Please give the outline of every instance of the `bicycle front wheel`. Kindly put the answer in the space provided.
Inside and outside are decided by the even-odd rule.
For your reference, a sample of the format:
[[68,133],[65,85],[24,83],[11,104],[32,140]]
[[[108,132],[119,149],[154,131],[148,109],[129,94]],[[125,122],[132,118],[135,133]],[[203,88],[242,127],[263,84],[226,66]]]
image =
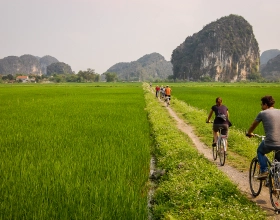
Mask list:
[[271,171],[270,170],[269,177],[269,186],[270,200],[272,205],[275,209],[275,211],[280,211],[280,191],[279,187],[280,181],[278,172],[276,173],[271,173]]
[[218,150],[219,148],[218,152],[220,160],[220,165],[223,166],[224,166],[225,162],[226,154],[225,148],[226,150],[226,144],[224,139],[222,138],[221,137],[218,141],[218,147],[219,145]]
[[256,158],[253,158],[250,165],[249,176],[249,183],[251,192],[254,197],[258,196],[260,194],[262,186],[262,180],[258,180],[257,178],[260,172],[260,167],[257,156]]

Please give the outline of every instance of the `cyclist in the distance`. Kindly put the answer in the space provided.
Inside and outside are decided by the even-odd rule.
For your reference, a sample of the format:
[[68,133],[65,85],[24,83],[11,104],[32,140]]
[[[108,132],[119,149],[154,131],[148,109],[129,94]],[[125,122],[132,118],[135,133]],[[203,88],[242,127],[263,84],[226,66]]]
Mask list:
[[215,118],[213,124],[213,142],[212,146],[215,147],[217,142],[218,136],[218,132],[220,127],[222,127],[222,135],[228,135],[229,121],[228,119],[229,115],[228,108],[224,105],[222,103],[222,99],[221,97],[217,97],[216,100],[216,105],[213,105],[211,108],[210,112],[206,121],[206,123],[209,123],[210,118],[211,119],[213,112],[215,112]]
[[172,91],[170,87],[167,85],[165,89],[165,98],[171,100],[171,91]]
[[[258,179],[265,179],[268,174],[267,159],[264,155],[274,150],[280,150],[280,110],[274,108],[275,101],[272,96],[267,95],[261,98],[261,107],[262,111],[258,114],[248,130],[247,136],[251,137],[255,134],[252,133],[257,126],[262,122],[264,127],[265,135],[266,136],[265,140],[261,142],[257,150],[257,154],[260,165],[261,172],[258,176]],[[277,157],[279,154],[275,156],[277,160]]]

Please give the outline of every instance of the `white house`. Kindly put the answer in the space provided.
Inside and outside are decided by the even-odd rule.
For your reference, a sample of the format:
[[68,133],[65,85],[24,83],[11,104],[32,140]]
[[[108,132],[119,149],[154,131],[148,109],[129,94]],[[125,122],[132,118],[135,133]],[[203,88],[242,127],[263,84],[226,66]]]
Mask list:
[[25,83],[29,81],[29,77],[27,76],[17,76],[16,79],[16,81],[23,81],[21,82]]

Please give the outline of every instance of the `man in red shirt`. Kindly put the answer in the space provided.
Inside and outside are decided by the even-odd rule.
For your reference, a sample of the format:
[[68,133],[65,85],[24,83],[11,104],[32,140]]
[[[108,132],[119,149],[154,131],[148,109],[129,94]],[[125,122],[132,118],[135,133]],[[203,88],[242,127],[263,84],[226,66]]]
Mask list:
[[157,98],[160,90],[160,88],[157,84],[156,89],[156,96]]

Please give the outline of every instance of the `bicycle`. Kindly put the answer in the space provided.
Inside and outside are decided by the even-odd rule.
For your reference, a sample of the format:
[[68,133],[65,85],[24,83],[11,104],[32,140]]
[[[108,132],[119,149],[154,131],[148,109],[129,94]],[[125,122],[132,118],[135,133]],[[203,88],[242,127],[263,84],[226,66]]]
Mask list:
[[[268,175],[266,179],[258,179],[258,175],[260,174],[260,165],[257,156],[253,158],[250,164],[249,175],[249,183],[251,192],[254,197],[256,197],[260,194],[262,187],[263,183],[267,183],[265,185],[269,187],[270,200],[272,205],[277,212],[280,211],[280,162],[279,162],[275,159],[275,155],[280,151],[275,151],[274,149],[273,154],[272,160],[270,160],[266,155],[268,168],[269,170]],[[263,141],[265,138],[265,136],[254,134],[252,135],[246,134],[248,137],[255,136],[259,138]]]
[[[227,144],[227,135],[223,135],[222,133],[223,127],[219,127],[218,136],[216,146],[214,146],[212,147],[212,151],[214,162],[217,158],[218,155],[219,157],[221,167],[222,166],[224,166],[226,158]],[[213,123],[212,121],[211,123]]]
[[166,106],[168,107],[170,104],[170,96],[166,96],[165,98]]

